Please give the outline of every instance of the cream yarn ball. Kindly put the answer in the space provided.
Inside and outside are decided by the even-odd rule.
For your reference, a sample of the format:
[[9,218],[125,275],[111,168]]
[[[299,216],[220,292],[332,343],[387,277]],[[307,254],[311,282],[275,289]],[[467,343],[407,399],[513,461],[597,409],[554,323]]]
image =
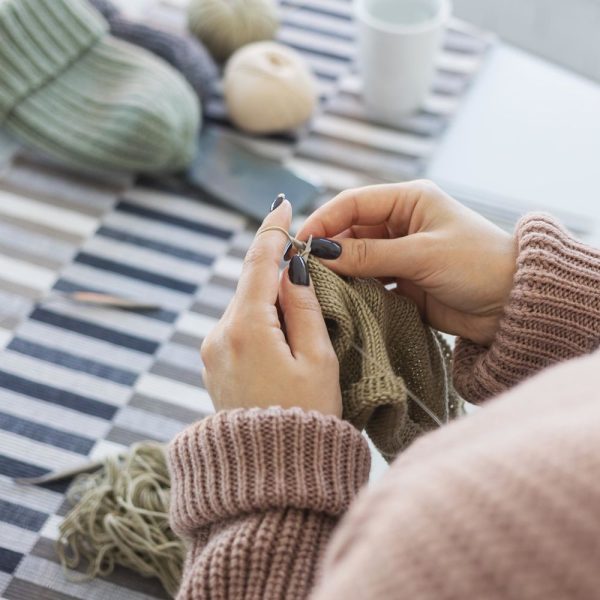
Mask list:
[[276,42],[258,42],[246,46],[235,53],[227,63],[224,74],[224,95],[230,119],[239,128],[249,133],[262,134],[282,132],[294,129],[308,120],[314,111],[317,100],[317,87],[315,79],[304,60],[296,51]]
[[273,39],[277,31],[279,24],[278,12],[274,0],[191,0],[188,9],[188,29],[203,42],[217,62],[223,62],[239,48],[246,44],[257,41]]

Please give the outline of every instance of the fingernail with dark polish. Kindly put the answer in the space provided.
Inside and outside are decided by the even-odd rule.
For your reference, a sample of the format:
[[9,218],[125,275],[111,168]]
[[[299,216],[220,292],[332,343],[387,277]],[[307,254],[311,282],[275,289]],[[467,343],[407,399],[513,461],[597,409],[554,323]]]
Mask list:
[[338,243],[332,240],[325,238],[313,238],[311,245],[311,254],[318,258],[329,260],[337,259],[342,254],[342,246]]
[[285,199],[286,199],[285,194],[281,193],[280,193],[273,202],[270,209],[271,213],[273,211],[280,206]]
[[285,261],[289,261],[291,257],[291,251],[293,247],[292,241],[288,241],[284,250],[283,256],[283,260]]
[[309,284],[309,276],[307,264],[301,256],[296,255],[291,258],[288,272],[290,280],[293,284],[308,286]]

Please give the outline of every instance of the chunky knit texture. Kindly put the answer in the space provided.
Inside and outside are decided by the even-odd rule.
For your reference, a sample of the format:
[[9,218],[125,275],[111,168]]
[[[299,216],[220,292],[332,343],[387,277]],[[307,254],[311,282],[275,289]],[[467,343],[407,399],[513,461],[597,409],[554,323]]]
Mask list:
[[[315,576],[316,569],[335,524],[368,478],[370,463],[369,449],[364,439],[352,426],[337,419],[295,409],[285,410],[275,408],[267,410],[240,410],[220,413],[191,427],[178,436],[170,447],[172,486],[171,524],[174,531],[190,542],[190,554],[186,563],[187,573],[179,594],[180,598],[262,598],[264,589],[274,598],[302,598]],[[213,552],[203,547],[207,543],[212,546]]]
[[[343,416],[360,430],[365,429],[386,460],[391,461],[419,435],[436,428],[461,412],[462,403],[454,391],[450,379],[451,351],[439,333],[424,325],[415,304],[401,295],[386,290],[382,284],[373,279],[343,279],[314,259],[309,259],[309,268],[316,292],[340,366],[340,380],[343,404]],[[437,417],[438,423],[414,401],[415,396]]]
[[133,21],[123,16],[115,5],[108,0],[90,0],[91,4],[99,11],[108,22],[111,34],[118,38],[146,49],[152,52],[181,72],[201,100],[203,107],[210,97],[218,77],[218,72],[216,64],[207,50],[200,42],[190,35],[177,35],[151,26],[144,23]]
[[151,172],[183,168],[192,159],[199,120],[198,99],[184,79],[173,69],[147,52],[108,36],[108,25],[95,10],[81,0],[2,0],[0,6],[0,124],[22,143],[75,166]]
[[[414,600],[461,600],[480,597],[489,600],[587,600],[598,597],[600,544],[600,404],[598,400],[599,351],[537,375],[470,416],[420,438],[398,457],[385,476],[351,503],[353,493],[367,477],[368,452],[357,430],[335,418],[281,409],[235,411],[218,414],[190,427],[172,442],[170,457],[173,484],[172,523],[190,545],[179,599],[295,598],[360,600],[405,597]],[[568,238],[551,218],[534,216],[523,221],[518,228],[521,255],[514,290],[508,305],[502,331],[508,336],[510,322],[521,353],[513,355],[512,371],[502,370],[501,385],[512,386],[544,364],[531,365],[530,355],[543,353],[545,365],[569,358],[583,351],[580,345],[566,345],[561,337],[521,334],[533,314],[539,331],[554,331],[557,310],[564,310],[560,322],[566,332],[576,329],[595,348],[600,342],[600,322],[597,317],[599,286],[580,285],[600,275],[600,254]],[[528,255],[542,247],[547,271],[524,270]],[[486,380],[495,380],[493,357],[505,356],[496,346],[505,339],[500,335],[488,351]],[[528,311],[516,311],[524,290],[537,289],[542,279],[544,294],[528,295]],[[472,369],[474,364],[458,351],[456,371]],[[561,298],[562,307],[547,308],[547,299]],[[328,542],[336,523],[348,504],[350,508]],[[582,313],[572,308],[581,302],[589,309]]]
[[454,377],[456,387],[464,398],[472,402],[479,402],[504,391],[520,380],[558,362],[593,351],[600,345],[600,271],[597,267],[600,252],[573,239],[557,221],[545,214],[530,214],[520,221],[516,229],[519,251],[517,267],[512,293],[495,340],[490,348],[485,348],[467,340],[459,340],[456,347]]

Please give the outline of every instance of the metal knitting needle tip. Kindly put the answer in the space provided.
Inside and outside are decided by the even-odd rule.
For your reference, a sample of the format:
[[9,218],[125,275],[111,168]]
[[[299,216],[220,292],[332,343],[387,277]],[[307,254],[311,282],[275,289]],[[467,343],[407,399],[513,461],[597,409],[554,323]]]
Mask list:
[[[436,414],[415,394],[405,385],[405,389],[407,394],[434,422],[434,423],[440,427],[444,425],[444,424]],[[368,361],[375,365],[377,365],[374,359],[366,354],[362,348],[353,342],[350,344]]]

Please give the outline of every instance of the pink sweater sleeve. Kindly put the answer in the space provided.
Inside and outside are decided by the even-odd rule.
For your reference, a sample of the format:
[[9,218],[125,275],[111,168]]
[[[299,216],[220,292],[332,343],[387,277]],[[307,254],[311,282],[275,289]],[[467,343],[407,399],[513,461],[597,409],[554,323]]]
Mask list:
[[319,563],[334,527],[368,477],[370,462],[369,449],[362,435],[349,424],[338,419],[296,409],[286,410],[275,408],[267,410],[238,410],[219,413],[195,424],[179,434],[171,444],[169,459],[173,484],[171,498],[171,526],[189,545],[183,581],[178,599],[244,599],[305,598],[313,584]]
[[600,345],[600,252],[575,240],[551,216],[540,214],[529,214],[520,221],[516,229],[519,254],[513,289],[495,340],[488,349],[465,339],[459,339],[455,348],[454,381],[458,392],[469,401],[478,402],[501,393],[527,377],[551,365],[591,352]]
[[588,600],[599,598],[600,582],[600,375],[600,351],[545,371],[493,400],[477,412],[421,438],[399,456],[382,479],[359,496],[337,528],[325,556],[320,583],[310,600],[388,600],[397,598],[415,600]]

